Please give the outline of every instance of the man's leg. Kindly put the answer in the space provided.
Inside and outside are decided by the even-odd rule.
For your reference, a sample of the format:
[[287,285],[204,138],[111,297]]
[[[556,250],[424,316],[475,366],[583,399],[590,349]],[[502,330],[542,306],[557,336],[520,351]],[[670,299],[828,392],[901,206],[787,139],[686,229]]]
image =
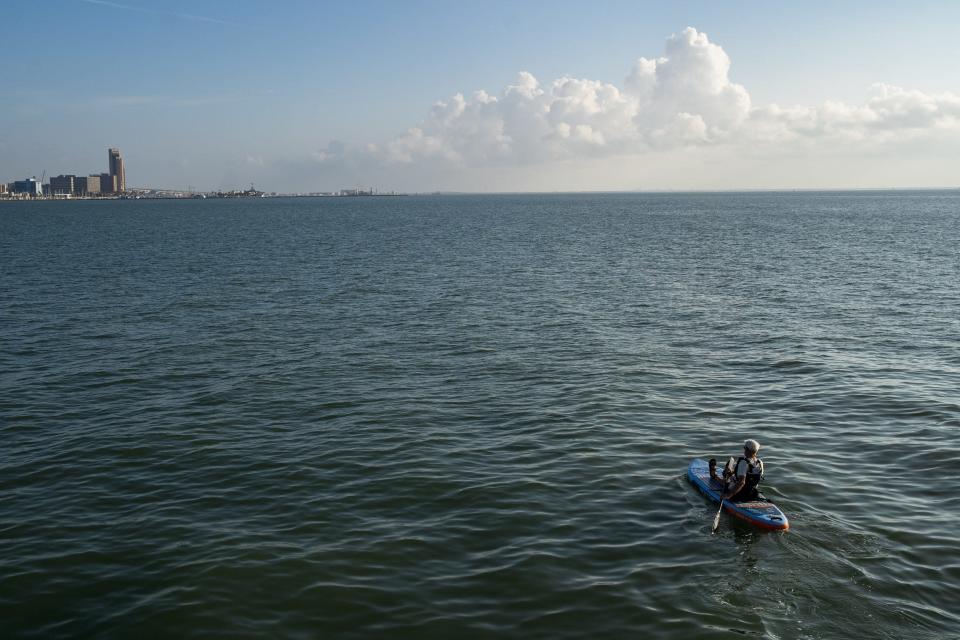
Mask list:
[[725,478],[733,476],[735,471],[736,461],[733,457],[729,457],[725,465],[723,474]]
[[710,458],[708,466],[711,479],[719,484],[723,484],[723,480],[717,475],[716,470],[716,458]]
[[731,489],[731,487],[736,486],[736,478],[735,474],[736,460],[731,456],[726,463],[723,472],[723,477],[721,484],[723,488],[723,492],[725,493]]

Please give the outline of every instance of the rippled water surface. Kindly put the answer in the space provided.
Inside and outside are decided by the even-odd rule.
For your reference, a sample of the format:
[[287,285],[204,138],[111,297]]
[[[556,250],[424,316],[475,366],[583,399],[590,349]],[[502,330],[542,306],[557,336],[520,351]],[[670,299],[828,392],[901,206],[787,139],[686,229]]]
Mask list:
[[[274,200],[0,203],[0,633],[3,637],[682,638],[960,638],[960,192],[919,193],[486,196]],[[709,534],[714,510],[682,477],[690,458],[734,455],[745,437],[758,438],[767,467],[766,492],[791,518],[787,533],[763,533],[724,515],[718,535]]]

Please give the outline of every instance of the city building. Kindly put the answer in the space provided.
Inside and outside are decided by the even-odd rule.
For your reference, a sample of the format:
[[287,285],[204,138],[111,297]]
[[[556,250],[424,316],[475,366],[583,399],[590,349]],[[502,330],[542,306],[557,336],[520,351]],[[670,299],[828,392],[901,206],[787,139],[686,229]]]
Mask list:
[[126,191],[125,172],[124,164],[118,148],[111,148],[108,150],[109,170],[109,174],[116,177],[116,191],[121,193]]
[[26,194],[34,197],[43,195],[43,190],[41,182],[34,177],[28,179],[14,182],[12,186],[13,193]]
[[78,193],[77,188],[77,176],[73,175],[62,175],[50,178],[50,193],[55,196],[60,195],[74,195]]
[[49,183],[43,184],[34,177],[9,183],[0,184],[0,195],[6,196],[35,197],[47,196],[58,197],[85,196],[97,196],[101,194],[123,194],[126,190],[126,182],[124,161],[118,148],[108,148],[109,172],[82,176],[71,174],[63,174],[50,178]]
[[99,176],[100,192],[105,194],[117,192],[117,177],[109,173],[101,173]]
[[74,184],[75,192],[76,195],[99,195],[100,191],[100,179],[99,175],[93,175],[89,176],[85,176],[77,177]]
[[101,192],[101,183],[99,175],[90,175],[86,177],[86,187],[87,185],[86,193],[90,195],[99,195]]

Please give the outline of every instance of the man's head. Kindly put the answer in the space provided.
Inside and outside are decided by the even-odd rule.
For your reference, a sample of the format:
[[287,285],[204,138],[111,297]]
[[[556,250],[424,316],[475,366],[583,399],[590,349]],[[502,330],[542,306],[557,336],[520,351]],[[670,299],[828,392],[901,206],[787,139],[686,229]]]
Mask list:
[[760,448],[760,444],[755,440],[749,439],[744,442],[744,451],[748,456],[752,456],[756,455]]

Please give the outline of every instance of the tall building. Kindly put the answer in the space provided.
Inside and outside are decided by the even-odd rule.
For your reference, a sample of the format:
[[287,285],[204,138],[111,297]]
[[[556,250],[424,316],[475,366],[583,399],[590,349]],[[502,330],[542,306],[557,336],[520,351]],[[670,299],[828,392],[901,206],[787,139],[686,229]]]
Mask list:
[[101,193],[113,193],[117,192],[117,176],[107,173],[101,173],[99,176],[100,189]]
[[109,174],[116,177],[116,192],[125,192],[126,188],[124,164],[118,148],[110,148],[108,152],[109,166]]
[[61,175],[50,178],[50,191],[52,195],[73,195],[78,193],[77,188],[77,177],[74,175]]

